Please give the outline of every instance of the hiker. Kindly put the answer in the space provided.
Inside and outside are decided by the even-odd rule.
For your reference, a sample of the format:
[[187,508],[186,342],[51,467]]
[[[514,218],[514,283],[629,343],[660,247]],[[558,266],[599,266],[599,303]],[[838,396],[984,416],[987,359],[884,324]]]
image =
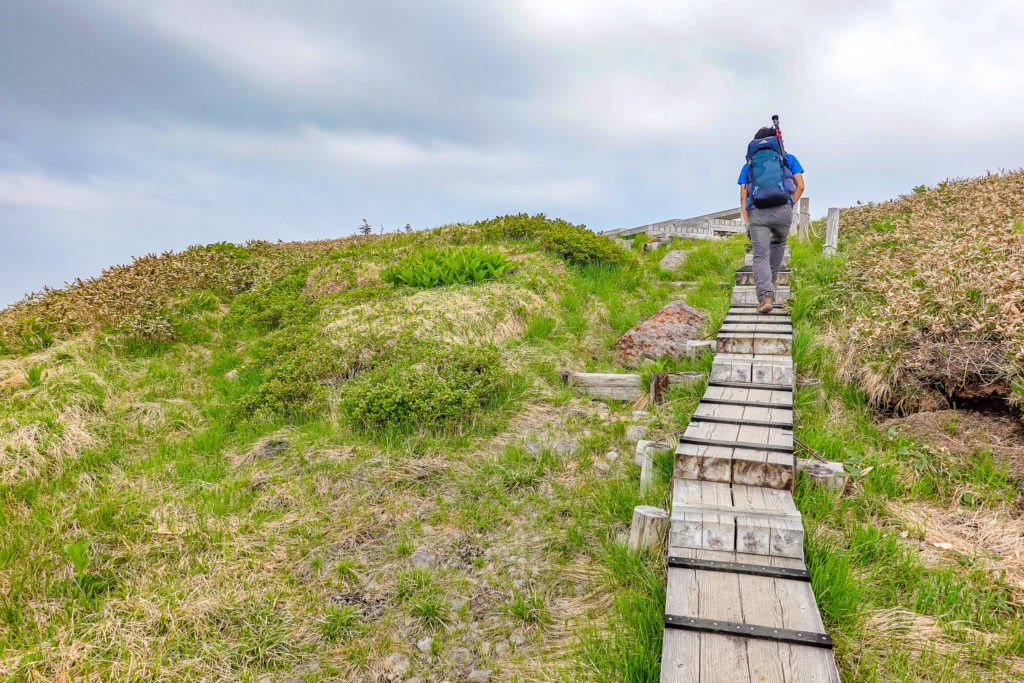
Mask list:
[[770,313],[775,302],[775,287],[784,254],[787,236],[792,221],[793,207],[804,192],[803,169],[796,157],[784,152],[775,127],[761,127],[748,147],[747,158],[739,176],[741,211],[742,218],[747,225],[747,234],[753,245],[753,268],[759,313]]

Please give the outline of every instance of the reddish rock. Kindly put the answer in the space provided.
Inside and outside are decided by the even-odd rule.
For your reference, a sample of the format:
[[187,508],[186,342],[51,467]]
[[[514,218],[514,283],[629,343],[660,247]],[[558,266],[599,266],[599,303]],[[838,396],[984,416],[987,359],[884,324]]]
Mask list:
[[634,366],[644,358],[657,359],[667,356],[677,358],[685,355],[687,341],[700,338],[700,325],[706,318],[706,313],[682,301],[676,301],[669,304],[647,320],[634,327],[617,340],[615,358],[617,362],[627,366]]

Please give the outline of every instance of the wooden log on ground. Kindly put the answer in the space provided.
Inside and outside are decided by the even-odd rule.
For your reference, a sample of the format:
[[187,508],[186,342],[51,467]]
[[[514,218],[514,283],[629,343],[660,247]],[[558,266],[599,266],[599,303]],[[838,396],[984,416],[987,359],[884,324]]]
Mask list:
[[836,208],[828,208],[828,214],[823,252],[826,255],[833,255],[837,252],[838,240],[840,209]]
[[655,553],[661,553],[668,535],[669,527],[669,517],[667,511],[651,506],[640,505],[634,508],[628,541],[628,547],[631,552],[638,553],[644,552]]
[[629,401],[635,401],[643,392],[640,375],[629,373],[586,373],[567,371],[562,371],[562,377],[568,384],[583,391],[594,398],[598,398]]
[[660,403],[669,387],[681,384],[695,384],[700,382],[706,377],[704,373],[696,371],[672,373],[666,372],[658,372],[652,373],[649,391],[650,400],[654,403]]

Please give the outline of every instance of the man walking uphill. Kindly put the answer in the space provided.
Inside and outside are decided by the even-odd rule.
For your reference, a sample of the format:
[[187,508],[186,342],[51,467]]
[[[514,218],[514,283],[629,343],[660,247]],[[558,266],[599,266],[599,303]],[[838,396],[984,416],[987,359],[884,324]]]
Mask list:
[[753,268],[759,313],[770,313],[775,302],[775,287],[784,254],[787,236],[792,221],[793,207],[804,191],[803,169],[796,157],[785,153],[777,127],[759,128],[753,141],[748,145],[747,160],[739,176],[741,211],[742,217],[748,226],[748,235],[753,245]]

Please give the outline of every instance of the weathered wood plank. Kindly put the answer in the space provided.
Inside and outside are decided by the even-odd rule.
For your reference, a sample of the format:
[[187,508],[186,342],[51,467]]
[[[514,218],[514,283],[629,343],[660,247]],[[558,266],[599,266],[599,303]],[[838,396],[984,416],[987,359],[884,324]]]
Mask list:
[[644,389],[641,385],[641,378],[640,374],[624,373],[587,373],[566,371],[562,373],[564,380],[570,385],[583,391],[594,398],[634,401],[643,393]]
[[824,255],[833,255],[837,252],[840,215],[840,210],[837,208],[829,208],[825,236],[825,243],[823,249]]
[[[738,285],[733,288],[731,299],[731,305],[755,305],[759,304],[756,293],[756,287],[752,285],[742,286]],[[775,290],[776,297],[774,303],[782,305],[790,296],[790,286],[785,286],[780,284]]]

